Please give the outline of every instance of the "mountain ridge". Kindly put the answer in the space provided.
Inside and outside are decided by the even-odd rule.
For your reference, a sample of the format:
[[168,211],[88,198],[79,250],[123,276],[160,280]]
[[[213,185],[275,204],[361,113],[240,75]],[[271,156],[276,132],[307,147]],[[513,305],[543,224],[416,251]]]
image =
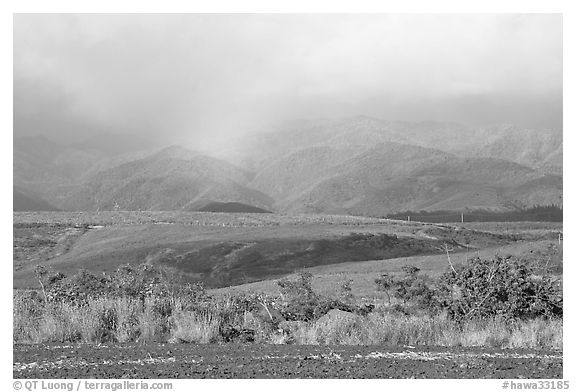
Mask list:
[[14,139],[14,184],[35,194],[55,208],[73,210],[195,210],[209,203],[238,203],[284,213],[330,213],[381,216],[403,210],[459,209],[476,208],[504,210],[528,207],[539,204],[562,204],[562,132],[529,130],[507,125],[479,129],[455,123],[385,121],[366,116],[293,122],[267,132],[246,137],[241,143],[233,140],[228,146],[222,145],[222,153],[211,156],[175,145],[149,151],[128,152],[112,157],[94,152],[97,148],[62,146],[42,138]]

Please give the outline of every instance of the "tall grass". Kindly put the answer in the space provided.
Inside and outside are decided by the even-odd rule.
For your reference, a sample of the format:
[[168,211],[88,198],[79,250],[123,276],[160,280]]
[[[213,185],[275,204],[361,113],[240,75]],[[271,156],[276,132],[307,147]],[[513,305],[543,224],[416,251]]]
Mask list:
[[390,345],[408,345],[412,346],[423,345],[453,347],[457,346],[469,347],[552,349],[557,350],[562,349],[562,321],[540,319],[511,322],[497,319],[481,320],[472,320],[459,324],[449,319],[444,315],[427,316],[427,315],[410,316],[398,314],[375,313],[353,319],[334,319],[328,324],[321,322],[309,323],[294,333],[295,343],[301,344]]
[[72,342],[99,343],[109,341],[124,342],[153,340],[158,337],[163,325],[170,321],[161,319],[152,311],[152,303],[139,301],[129,298],[99,298],[89,299],[87,303],[83,305],[63,302],[50,302],[46,304],[35,303],[31,301],[25,305],[21,305],[22,299],[16,296],[14,302],[14,326],[13,333],[14,343]]
[[446,346],[547,349],[562,349],[562,319],[538,319],[510,322],[497,319],[472,320],[459,324],[442,315],[408,315],[391,312],[381,309],[366,316],[324,317],[313,322],[300,322],[285,328],[270,324],[237,307],[231,298],[215,301],[207,307],[192,309],[177,298],[162,304],[151,297],[143,301],[127,298],[103,298],[91,299],[83,306],[69,303],[52,303],[44,304],[22,295],[16,295],[14,299],[14,333],[13,338],[15,343],[80,342],[92,343],[111,342],[170,342],[213,343],[223,341],[222,331],[223,327],[249,328],[255,330],[256,342],[276,344],[310,344]]
[[214,343],[218,341],[220,337],[220,330],[221,320],[219,316],[209,313],[182,312],[175,315],[174,320],[175,327],[172,333],[172,341],[178,342],[197,343]]

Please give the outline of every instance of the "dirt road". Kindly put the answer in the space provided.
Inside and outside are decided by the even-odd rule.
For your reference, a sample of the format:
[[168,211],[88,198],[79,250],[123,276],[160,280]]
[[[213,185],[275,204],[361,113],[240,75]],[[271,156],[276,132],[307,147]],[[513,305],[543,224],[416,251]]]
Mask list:
[[112,344],[102,345],[15,345],[13,357],[13,378],[114,378],[144,379],[149,378],[390,378],[547,378],[562,378],[562,353],[513,350],[457,349],[425,347],[328,346],[256,345],[206,345],[160,344],[141,345],[135,344]]

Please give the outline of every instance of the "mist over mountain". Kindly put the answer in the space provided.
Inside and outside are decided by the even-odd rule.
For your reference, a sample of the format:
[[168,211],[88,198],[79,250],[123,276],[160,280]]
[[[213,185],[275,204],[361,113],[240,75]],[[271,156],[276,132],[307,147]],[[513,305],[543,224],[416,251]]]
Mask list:
[[507,125],[486,126],[482,127],[432,121],[418,122],[396,121],[387,121],[367,116],[355,116],[334,120],[315,120],[291,122],[273,127],[264,131],[233,140],[228,148],[221,146],[212,150],[214,155],[234,162],[243,166],[259,170],[280,155],[315,146],[347,147],[368,146],[385,142],[394,142],[436,149],[465,157],[484,157],[505,159],[535,168],[544,167],[559,169],[562,165],[562,130],[554,128],[536,129]]
[[481,144],[476,154],[477,156],[494,158],[509,159],[528,166],[557,174],[562,174],[563,144],[562,132],[559,130],[546,130],[524,129],[510,125],[506,125],[497,128],[484,137],[485,142]]
[[13,189],[13,211],[55,211],[58,209],[48,203],[37,196],[24,191],[17,189],[15,186]]
[[[292,212],[322,212],[372,215],[384,212],[409,210],[464,209],[484,209],[505,210],[539,204],[562,204],[562,180],[560,176],[539,173],[533,168],[497,158],[461,157],[451,153],[412,145],[387,142],[368,147],[362,150],[357,146],[347,151],[326,148],[322,151],[317,147],[291,154],[270,165],[259,173],[251,185],[274,196],[280,210]],[[325,160],[318,164],[319,157],[338,156],[328,165]],[[540,186],[544,181],[549,187]]]
[[407,209],[470,209],[510,210],[540,204],[562,205],[563,49],[562,14],[379,14],[15,14],[13,24],[13,182],[18,191],[62,210],[198,210],[208,205],[216,209],[264,210],[283,213],[320,212],[379,216]]
[[149,143],[124,138],[115,145],[105,137],[66,147],[42,137],[14,139],[14,184],[56,208],[67,210],[199,210],[211,203],[239,203],[255,210],[262,209],[285,213],[326,213],[372,215],[379,216],[404,210],[481,209],[502,211],[547,204],[562,205],[562,133],[557,131],[525,129],[508,125],[479,128],[453,123],[423,122],[391,122],[365,116],[328,120],[292,121],[245,138],[224,143],[212,156],[178,146],[152,149]]
[[158,143],[136,134],[115,133],[105,132],[100,132],[90,136],[86,139],[71,145],[72,148],[85,151],[91,151],[107,157],[115,157],[132,153],[154,150],[158,148]]
[[267,207],[273,202],[269,197],[243,185],[249,181],[249,173],[226,162],[202,155],[177,146],[173,146],[139,159],[131,160],[86,176],[72,188],[61,194],[51,194],[48,200],[53,200],[57,205],[74,210],[193,210],[209,201],[237,201],[256,206]]

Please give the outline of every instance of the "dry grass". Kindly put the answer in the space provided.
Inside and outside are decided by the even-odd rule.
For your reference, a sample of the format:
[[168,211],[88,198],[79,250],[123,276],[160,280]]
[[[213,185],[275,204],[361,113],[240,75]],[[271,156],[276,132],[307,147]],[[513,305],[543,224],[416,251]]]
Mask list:
[[140,314],[141,304],[140,302],[130,298],[119,298],[114,302],[114,308],[117,315],[116,328],[116,338],[118,342],[127,342],[134,341],[139,335],[140,330],[139,326],[147,320],[140,320]]
[[214,343],[222,340],[221,327],[230,325],[255,330],[256,342],[276,344],[349,345],[389,345],[393,346],[412,345],[511,348],[562,350],[562,320],[548,320],[540,319],[511,322],[497,319],[469,321],[459,325],[444,315],[406,315],[386,311],[385,307],[366,316],[326,317],[314,322],[300,323],[289,332],[276,329],[266,322],[235,310],[233,301],[229,299],[215,301],[209,309],[190,311],[177,299],[171,302],[171,316],[160,315],[152,298],[144,302],[126,298],[105,298],[91,300],[87,306],[52,303],[40,308],[34,307],[33,302],[24,300],[16,296],[14,310],[14,343],[76,342],[97,343],[106,341],[123,342],[167,342]]
[[14,342],[25,343],[72,342],[99,343],[105,341],[125,342],[152,339],[158,337],[158,321],[152,314],[150,304],[126,298],[102,298],[90,300],[86,306],[80,306],[69,303],[49,303],[39,311],[36,307],[40,305],[19,306],[20,301],[16,296],[14,310]]
[[185,312],[177,314],[174,318],[175,327],[172,333],[173,335],[172,339],[189,343],[213,343],[219,340],[220,335],[219,331],[221,323],[220,318],[210,313]]
[[335,319],[329,324],[311,323],[294,333],[295,343],[301,344],[390,345],[409,345],[413,346],[424,345],[451,347],[455,346],[470,347],[519,348],[562,350],[562,320],[534,320],[510,322],[495,319],[475,321],[471,320],[460,326],[443,315],[433,316],[411,316],[373,313],[365,317],[359,317],[355,320]]

